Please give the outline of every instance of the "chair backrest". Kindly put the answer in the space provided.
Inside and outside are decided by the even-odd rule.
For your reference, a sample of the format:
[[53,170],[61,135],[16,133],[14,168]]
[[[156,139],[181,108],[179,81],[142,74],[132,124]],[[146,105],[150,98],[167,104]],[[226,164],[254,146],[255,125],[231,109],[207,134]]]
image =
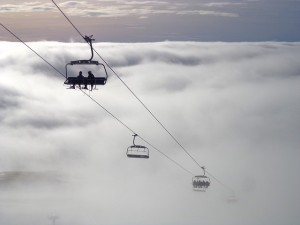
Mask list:
[[138,145],[134,145],[127,148],[127,157],[132,158],[141,158],[148,159],[149,157],[149,151],[147,147]]

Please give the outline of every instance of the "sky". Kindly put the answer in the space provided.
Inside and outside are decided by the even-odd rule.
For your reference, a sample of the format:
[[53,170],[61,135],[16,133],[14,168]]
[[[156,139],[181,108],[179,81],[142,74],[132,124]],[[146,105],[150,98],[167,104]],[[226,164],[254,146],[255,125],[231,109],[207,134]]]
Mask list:
[[[245,41],[300,41],[300,0],[237,0],[218,1],[196,0],[133,0],[129,1],[119,0],[95,0],[69,1],[57,0],[57,3],[84,35],[94,35],[97,42],[156,42],[168,40],[173,41],[224,41],[228,42]],[[27,1],[11,0],[0,0],[0,22],[12,28],[27,41],[45,40],[56,41],[80,41],[80,37],[69,24],[50,0]],[[0,32],[0,40],[14,40],[5,32]]]
[[[140,139],[136,139],[136,144],[147,145],[150,151],[150,159],[130,159],[126,157],[126,148],[132,144],[132,133],[87,96],[88,94],[125,124],[165,154],[193,173],[198,175],[202,172],[138,102],[110,70],[107,84],[86,95],[77,89],[71,90],[64,85],[64,78],[29,50],[23,44],[14,42],[0,42],[0,66],[1,70],[0,97],[0,224],[10,225],[51,224],[50,216],[58,216],[57,224],[88,225],[109,224],[117,225],[132,224],[146,225],[150,224],[169,225],[195,224],[222,225],[266,225],[297,224],[300,219],[298,211],[300,205],[298,172],[300,168],[299,160],[300,104],[300,65],[298,60],[300,55],[300,44],[288,42],[231,43],[221,42],[166,42],[151,43],[96,43],[95,47],[126,83],[155,114],[200,164],[204,166],[218,181],[211,177],[211,186],[205,193],[192,191],[192,175],[179,167]],[[89,57],[89,47],[84,43],[40,42],[29,42],[31,47],[64,74],[65,63],[75,59]],[[235,204],[226,202],[233,190],[237,200]]]

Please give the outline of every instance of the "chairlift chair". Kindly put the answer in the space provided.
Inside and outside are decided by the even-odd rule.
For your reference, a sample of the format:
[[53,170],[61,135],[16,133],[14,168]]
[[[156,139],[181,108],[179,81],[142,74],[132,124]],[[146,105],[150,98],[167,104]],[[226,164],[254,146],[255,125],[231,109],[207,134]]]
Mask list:
[[[66,74],[66,79],[64,83],[64,84],[69,85],[73,85],[74,88],[77,84],[80,88],[81,86],[82,85],[86,86],[88,85],[92,86],[101,85],[105,85],[107,81],[108,76],[106,68],[104,64],[100,63],[97,61],[92,60],[93,58],[93,52],[92,41],[94,41],[94,39],[90,38],[93,36],[89,37],[85,36],[85,40],[87,41],[90,46],[91,50],[91,58],[88,60],[76,60],[66,64],[65,68]],[[89,68],[87,69],[93,71],[91,68],[96,68],[97,71],[93,72],[95,73],[93,80],[85,76],[81,78],[78,77],[78,73],[69,75],[70,71],[70,66],[85,67]],[[101,75],[100,71],[102,71]]]
[[135,137],[139,135],[135,134],[133,136],[133,145],[128,147],[127,150],[126,154],[128,158],[139,158],[148,159],[149,157],[149,150],[146,146],[138,145],[135,144]]
[[210,178],[205,175],[205,169],[204,167],[200,167],[203,169],[204,173],[204,175],[199,175],[195,176],[192,178],[193,190],[196,191],[200,191],[205,192],[210,185],[211,181],[210,182]]

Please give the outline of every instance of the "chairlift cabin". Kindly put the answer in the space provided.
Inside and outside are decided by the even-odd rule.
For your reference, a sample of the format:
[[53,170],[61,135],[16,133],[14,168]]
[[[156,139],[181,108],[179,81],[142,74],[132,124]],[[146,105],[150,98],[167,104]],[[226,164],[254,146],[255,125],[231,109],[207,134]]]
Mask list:
[[93,36],[89,37],[85,36],[85,40],[87,41],[91,48],[91,58],[88,60],[76,60],[66,64],[65,68],[66,78],[64,84],[69,85],[71,89],[75,89],[76,84],[80,89],[82,87],[86,89],[88,85],[92,88],[89,90],[93,90],[96,86],[97,85],[105,85],[107,81],[108,76],[106,68],[104,64],[100,63],[97,61],[92,60],[93,58],[93,52],[92,41],[95,40],[90,38]]
[[132,135],[134,136],[133,141],[133,145],[128,147],[127,149],[127,153],[126,153],[128,158],[139,158],[148,159],[149,157],[149,150],[146,146],[138,145],[135,144],[135,140],[136,136],[139,136],[136,134]]
[[210,182],[210,178],[205,175],[205,169],[203,166],[202,168],[204,172],[204,175],[199,175],[195,176],[192,178],[193,190],[196,191],[200,191],[205,192],[210,185],[211,181]]

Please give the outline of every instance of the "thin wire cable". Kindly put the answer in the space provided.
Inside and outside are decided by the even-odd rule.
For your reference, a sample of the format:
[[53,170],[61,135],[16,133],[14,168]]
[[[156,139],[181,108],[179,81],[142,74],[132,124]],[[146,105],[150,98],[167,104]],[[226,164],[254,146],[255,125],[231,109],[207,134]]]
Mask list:
[[[16,38],[18,40],[22,43],[39,57],[46,63],[51,67],[58,73],[64,77],[65,79],[65,75],[63,74],[56,68],[39,54],[22,40],[5,26],[2,24],[0,24],[0,25]],[[123,122],[117,117],[113,114],[107,109],[103,106],[96,100],[81,89],[79,90],[86,95],[89,98],[96,104],[100,107],[115,119],[122,125],[135,135],[136,133],[130,127]],[[144,142],[148,144],[154,149],[164,156],[172,162],[178,166],[185,171],[194,176],[194,174],[190,171],[164,153],[149,142],[139,135],[139,136]]]
[[[172,138],[186,153],[201,169],[203,169],[203,165],[202,167],[196,160],[180,143],[169,131],[157,118],[151,111],[130,88],[123,80],[114,70],[99,53],[94,49],[93,49],[95,52],[99,57],[106,65],[118,78],[125,86],[134,96],[144,107],[152,116],[161,126]],[[221,181],[212,174],[205,169],[205,172],[211,176],[209,177],[211,177],[223,186],[233,191],[233,189]],[[153,148],[156,148],[142,138],[140,137],[142,140],[148,144]]]
[[196,160],[183,146],[171,133],[153,113],[143,102],[132,90],[123,80],[113,69],[99,53],[94,49],[95,52],[101,59],[106,65],[117,77],[125,86],[133,95],[142,105],[150,114],[161,126],[171,137],[186,153],[201,169],[202,167]]
[[0,25],[12,35],[18,40],[21,42],[28,48],[38,56],[46,63],[51,67],[57,72],[64,77],[66,76],[63,74],[51,64],[46,60],[39,54],[29,46],[22,40],[12,32],[5,26],[1,23]]
[[[184,170],[194,176],[195,174],[188,170],[176,161],[171,158],[167,155],[161,151],[149,142],[142,137],[143,136],[138,135],[141,140],[142,140],[154,149],[171,161]],[[124,126],[130,131],[134,134],[138,134],[130,128],[124,123],[109,111],[93,98],[85,92],[82,92],[93,101],[104,110],[114,118],[120,123]]]
[[85,39],[83,35],[81,33],[71,21],[60,8],[56,3],[54,0],[52,0],[53,3],[59,10],[63,15],[69,22],[73,27],[80,35],[83,39]]
[[[113,73],[113,74],[117,76],[117,77],[124,85],[133,95],[142,105],[150,114],[160,125],[170,136],[181,148],[192,160],[200,169],[203,169],[203,165],[202,167],[197,161],[183,146],[177,139],[174,135],[171,134],[171,133],[153,113],[143,102],[121,78],[117,73],[99,53],[93,48],[93,50],[98,56]],[[55,2],[54,0],[51,0],[63,15],[70,23],[83,39],[85,40],[84,36],[81,33],[78,29],[71,21],[66,15]],[[209,173],[211,177],[225,187],[232,190],[233,189],[226,185],[210,173]]]
[[209,176],[215,180],[220,184],[230,190],[234,192],[234,189],[224,183],[214,176],[212,175],[214,174],[212,174],[206,170],[205,171],[208,175],[209,173]]
[[[203,165],[202,167],[197,161],[183,146],[175,137],[163,124],[153,113],[143,102],[132,90],[123,80],[116,72],[106,61],[93,47],[93,50],[98,56],[105,64],[117,77],[124,85],[133,95],[142,105],[150,114],[160,125],[170,136],[181,148],[192,160],[195,163],[199,166],[199,168],[203,169]],[[56,3],[54,0],[52,0],[53,3],[57,8],[63,15],[78,33],[82,38],[86,41],[86,40],[82,34],[78,29],[67,16],[60,8]],[[211,177],[212,177],[221,184],[226,187],[229,188],[228,186],[223,183],[218,179],[211,174],[209,173]],[[87,96],[91,98],[88,94]],[[87,94],[84,92],[83,92],[83,93]]]
[[[203,165],[202,167],[197,161],[183,146],[171,133],[154,114],[144,103],[133,91],[124,81],[117,73],[99,53],[93,48],[93,50],[105,64],[113,73],[113,74],[117,76],[117,77],[124,85],[133,95],[142,105],[150,114],[160,125],[171,137],[184,151],[202,170]],[[60,8],[55,2],[54,0],[52,0],[52,1],[58,9],[69,22],[83,39],[85,40],[84,36],[82,34],[79,30],[71,21],[67,16]]]

